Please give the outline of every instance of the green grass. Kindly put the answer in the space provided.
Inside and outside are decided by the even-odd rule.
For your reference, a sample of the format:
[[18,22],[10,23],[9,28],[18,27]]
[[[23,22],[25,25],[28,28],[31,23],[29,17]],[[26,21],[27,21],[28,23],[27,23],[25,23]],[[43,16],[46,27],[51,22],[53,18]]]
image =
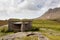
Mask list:
[[46,36],[51,40],[60,40],[60,36],[48,35]]
[[36,36],[25,36],[27,37],[23,37],[22,40],[38,40],[38,37]]
[[35,27],[42,28],[52,29],[60,31],[60,23],[56,21],[46,20],[34,20],[32,24],[34,28]]
[[38,40],[38,37],[36,36],[26,36],[21,38],[19,37],[14,38],[11,40]]
[[7,35],[14,33],[13,31],[9,32],[8,29],[8,27],[7,26],[4,26],[0,27],[0,37]]
[[48,40],[60,40],[60,36],[54,35],[55,34],[50,34],[43,32],[41,33],[50,39]]
[[[32,26],[39,29],[39,33],[40,31],[41,33],[49,38],[49,40],[60,40],[60,36],[58,35],[59,36],[54,35],[54,32],[58,33],[56,34],[60,33],[60,22],[49,20],[33,20]],[[45,28],[47,30],[42,30],[39,28]],[[55,30],[53,31],[49,31],[48,29]],[[49,34],[50,33],[52,34]]]

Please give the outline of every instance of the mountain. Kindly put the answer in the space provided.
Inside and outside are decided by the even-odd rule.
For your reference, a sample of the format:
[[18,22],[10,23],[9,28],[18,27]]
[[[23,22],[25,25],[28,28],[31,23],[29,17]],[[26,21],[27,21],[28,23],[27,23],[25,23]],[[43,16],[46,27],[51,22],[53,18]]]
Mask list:
[[53,9],[49,9],[45,14],[38,18],[39,19],[60,19],[60,8],[55,8]]

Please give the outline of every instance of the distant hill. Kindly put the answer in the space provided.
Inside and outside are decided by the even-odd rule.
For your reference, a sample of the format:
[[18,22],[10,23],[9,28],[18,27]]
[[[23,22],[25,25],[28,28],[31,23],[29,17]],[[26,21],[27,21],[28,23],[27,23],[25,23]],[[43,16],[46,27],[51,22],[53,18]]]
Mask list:
[[0,26],[6,25],[8,23],[7,20],[0,20]]
[[49,9],[45,14],[38,18],[39,19],[60,19],[60,8],[56,8],[54,9]]

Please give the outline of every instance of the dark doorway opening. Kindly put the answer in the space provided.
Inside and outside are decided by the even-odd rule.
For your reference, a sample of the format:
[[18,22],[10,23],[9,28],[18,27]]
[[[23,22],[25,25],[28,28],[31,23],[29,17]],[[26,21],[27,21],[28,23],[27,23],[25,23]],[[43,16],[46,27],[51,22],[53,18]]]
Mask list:
[[21,29],[21,24],[14,24],[15,28],[17,29]]

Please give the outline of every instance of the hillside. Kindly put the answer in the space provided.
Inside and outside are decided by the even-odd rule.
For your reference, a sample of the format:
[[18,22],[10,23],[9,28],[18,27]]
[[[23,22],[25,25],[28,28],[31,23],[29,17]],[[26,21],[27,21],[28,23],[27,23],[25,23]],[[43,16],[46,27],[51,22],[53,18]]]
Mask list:
[[7,24],[7,20],[0,20],[0,26],[5,25]]
[[60,8],[56,8],[54,9],[49,9],[45,14],[38,18],[39,19],[60,19]]

